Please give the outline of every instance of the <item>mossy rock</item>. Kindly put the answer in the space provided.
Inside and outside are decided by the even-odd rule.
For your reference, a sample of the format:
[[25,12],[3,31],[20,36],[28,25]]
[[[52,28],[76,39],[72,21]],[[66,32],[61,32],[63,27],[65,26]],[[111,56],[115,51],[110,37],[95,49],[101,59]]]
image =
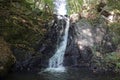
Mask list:
[[9,46],[8,45],[1,36],[0,38],[0,76],[4,76],[8,71],[12,65],[13,63],[14,65],[15,59],[15,58],[12,53]]
[[114,65],[113,70],[115,72],[120,72],[120,52],[114,52],[107,54],[104,58],[104,60],[106,64],[106,65],[108,68]]
[[[120,73],[120,52],[111,52],[111,53],[108,53],[101,56],[101,55],[98,56],[98,52],[97,55],[94,55],[91,62],[91,65],[94,71],[96,70],[96,71],[110,71],[110,72]],[[100,53],[99,54],[100,54]]]

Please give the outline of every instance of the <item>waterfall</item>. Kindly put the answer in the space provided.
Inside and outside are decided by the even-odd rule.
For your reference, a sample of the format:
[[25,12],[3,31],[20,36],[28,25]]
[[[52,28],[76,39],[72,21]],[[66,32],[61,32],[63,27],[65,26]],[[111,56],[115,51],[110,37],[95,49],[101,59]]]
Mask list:
[[66,0],[56,0],[53,2],[55,6],[54,10],[54,14],[61,15],[66,15],[67,14],[66,3],[67,5]]
[[59,38],[63,40],[58,44],[60,46],[58,46],[56,51],[54,55],[49,59],[49,68],[48,66],[47,70],[54,71],[64,71],[65,69],[63,65],[64,56],[67,44],[68,33],[69,27],[69,18],[65,16],[67,12],[66,7],[66,0],[55,0],[54,2],[55,6],[54,13],[58,15],[57,16],[58,20],[62,20],[61,19],[65,21],[66,25],[63,24],[59,26],[61,26],[65,27],[65,30],[62,31],[64,31],[62,36]]

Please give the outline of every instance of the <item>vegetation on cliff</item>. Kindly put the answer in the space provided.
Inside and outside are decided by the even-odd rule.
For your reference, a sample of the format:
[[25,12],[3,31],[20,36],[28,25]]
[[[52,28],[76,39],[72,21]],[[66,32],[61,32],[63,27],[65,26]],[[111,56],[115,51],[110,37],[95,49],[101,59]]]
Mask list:
[[[0,15],[1,13],[0,18],[1,16],[0,23],[1,27],[0,31],[0,35],[3,36],[6,41],[17,47],[17,46],[29,49],[29,48],[33,48],[34,45],[34,48],[36,44],[40,42],[40,41],[44,36],[44,35],[46,32],[46,28],[45,23],[49,21],[51,18],[51,14],[47,14],[47,13],[36,8],[32,9],[31,4],[25,1],[26,0],[20,0],[22,1],[18,0],[14,1],[10,0],[6,1],[6,0],[0,3],[1,4]],[[45,18],[46,16],[47,18],[47,19]]]
[[[8,71],[10,67],[13,63],[11,56],[12,55],[14,54],[16,60],[14,60],[14,62],[15,64],[19,62],[19,63],[24,63],[21,61],[26,61],[26,60],[31,58],[31,57],[28,56],[33,55],[37,55],[37,51],[39,50],[39,44],[44,43],[43,40],[47,32],[48,27],[49,28],[47,25],[50,20],[52,20],[52,14],[47,12],[47,9],[45,9],[45,11],[34,7],[34,3],[30,3],[30,1],[24,0],[1,0],[0,3],[0,37],[1,35],[0,39],[2,39],[2,41],[0,40],[1,44],[0,42],[0,69],[4,68],[5,66],[5,70],[0,70],[0,74],[1,74]],[[10,47],[6,47],[6,46],[8,43]],[[39,52],[38,56],[42,55]],[[4,42],[8,42],[6,43],[4,45]],[[36,58],[34,57],[32,58],[32,59]],[[18,65],[22,66],[20,64]]]

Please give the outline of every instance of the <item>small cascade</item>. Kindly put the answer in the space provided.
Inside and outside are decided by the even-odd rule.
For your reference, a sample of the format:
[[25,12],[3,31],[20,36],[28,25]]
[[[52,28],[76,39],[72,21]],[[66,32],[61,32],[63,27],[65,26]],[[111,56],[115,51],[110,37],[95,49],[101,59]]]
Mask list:
[[55,53],[49,60],[49,68],[54,68],[58,69],[63,68],[63,64],[64,56],[66,48],[68,35],[69,25],[69,20],[70,19],[66,20],[66,23],[64,35],[60,38],[64,39],[60,42],[60,44],[57,49]]
[[64,20],[66,24],[67,25],[62,24],[59,26],[66,28],[62,31],[65,31],[61,34],[63,34],[62,37],[61,35],[59,39],[63,40],[58,44],[56,45],[58,45],[57,49],[55,53],[49,60],[49,68],[48,66],[47,70],[52,71],[60,71],[60,72],[65,70],[64,66],[63,65],[64,56],[67,44],[68,33],[69,29],[69,18],[65,16],[67,12],[66,7],[66,0],[55,0],[54,5],[55,3],[55,14],[57,14],[58,21],[59,20]]
[[67,14],[66,3],[67,5],[66,0],[56,0],[53,2],[55,6],[54,10],[54,14],[60,15],[64,15],[63,16]]

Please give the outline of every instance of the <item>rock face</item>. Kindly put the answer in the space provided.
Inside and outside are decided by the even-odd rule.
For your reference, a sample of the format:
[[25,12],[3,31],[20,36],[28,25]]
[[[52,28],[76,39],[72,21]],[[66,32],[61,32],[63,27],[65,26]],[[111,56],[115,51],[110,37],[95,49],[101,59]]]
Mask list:
[[[72,65],[78,66],[79,65],[79,61],[84,62],[82,61],[89,62],[90,59],[92,55],[91,47],[93,47],[94,43],[94,42],[92,27],[89,23],[83,20],[80,21],[74,24],[71,24],[70,30],[69,33],[69,37],[68,46],[66,52],[66,56],[65,56],[67,60],[67,56],[68,58],[70,54],[71,56],[72,61],[75,61],[72,63],[76,63]],[[74,60],[75,59],[77,60]]]
[[[98,21],[97,23],[93,25],[88,22],[87,20],[83,19],[80,20],[76,22],[72,23],[71,23],[69,31],[69,33],[67,47],[65,54],[64,63],[65,66],[74,66],[81,67],[86,66],[95,71],[97,70],[101,70],[101,66],[97,65],[99,63],[100,65],[105,63],[101,63],[102,58],[103,60],[103,55],[107,53],[109,53],[115,51],[116,47],[112,39],[113,36],[107,28],[103,23],[102,20]],[[40,47],[35,50],[29,49],[29,50],[18,47],[13,48],[12,51],[16,58],[16,63],[14,66],[13,71],[33,71],[37,72],[40,71],[41,68],[45,68],[48,67],[48,61],[51,56],[54,55],[57,46],[59,45],[56,45],[62,41],[60,39],[59,41],[59,36],[63,35],[61,34],[64,30],[64,27],[63,27],[59,25],[64,24],[66,23],[60,23],[65,21],[63,20],[55,20],[49,25],[47,25],[46,29],[47,31],[44,37],[41,41],[36,44]]]
[[[114,42],[112,40],[113,35],[110,32],[107,28],[103,23],[104,22],[93,24],[95,25],[91,25],[87,20],[83,19],[80,20],[76,23],[71,24],[69,32],[68,44],[67,46],[64,63],[65,66],[89,66],[87,67],[93,66],[92,64],[93,62],[91,61],[96,60],[95,58],[92,58],[97,55],[98,57],[97,59],[100,59],[98,58],[102,56],[101,55],[111,52],[115,51],[116,47],[114,44]],[[99,53],[101,54],[96,54]],[[101,60],[97,60],[99,61]]]
[[8,71],[10,68],[15,62],[15,58],[12,53],[9,46],[8,45],[1,36],[0,38],[0,76],[4,76]]
[[[74,23],[71,23],[69,31],[69,33],[67,47],[64,58],[64,66],[72,66],[81,67],[85,66],[94,71],[102,71],[103,68],[108,69],[105,67],[103,67],[106,62],[102,63],[100,62],[105,60],[103,60],[103,55],[113,52],[116,50],[116,46],[113,41],[112,38],[113,38],[113,34],[111,34],[111,33],[104,23],[103,20],[99,20],[97,23],[91,24],[87,20],[83,19],[80,20]],[[58,22],[55,22],[49,29],[47,34],[44,40],[46,40],[45,44],[42,44],[41,50],[40,51],[42,54],[43,55],[41,61],[42,59],[42,67],[47,67],[48,61],[51,56],[55,54],[54,53],[58,42],[59,43],[60,42],[59,38],[61,30],[63,30],[61,26],[58,26],[62,23]],[[58,23],[60,24],[55,24]],[[96,64],[101,64],[99,65]],[[102,65],[103,66],[99,66],[101,65]]]
[[16,58],[16,62],[12,68],[12,71],[15,72],[22,72],[33,71],[40,70],[41,66],[40,63],[41,65],[41,53],[36,52],[31,50],[26,50],[22,48],[14,48],[13,51],[13,53]]

